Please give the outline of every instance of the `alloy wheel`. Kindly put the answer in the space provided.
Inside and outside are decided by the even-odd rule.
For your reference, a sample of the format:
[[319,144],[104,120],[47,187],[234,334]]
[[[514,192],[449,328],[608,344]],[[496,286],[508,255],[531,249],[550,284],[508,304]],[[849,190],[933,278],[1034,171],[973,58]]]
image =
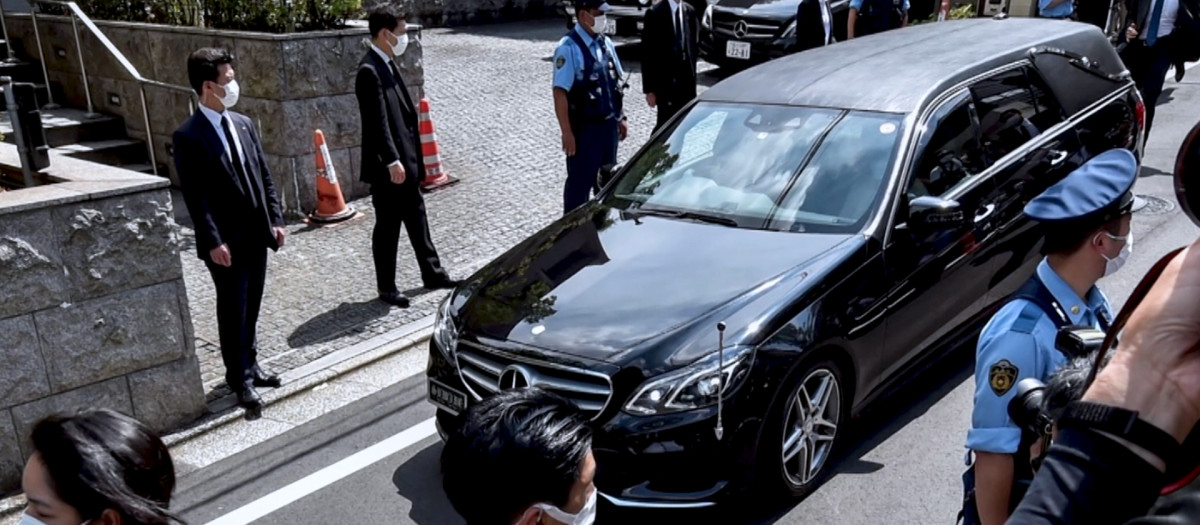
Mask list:
[[831,455],[841,416],[841,392],[837,378],[830,370],[822,368],[810,372],[801,383],[795,395],[791,397],[785,419],[782,450],[783,470],[790,483],[798,487],[807,485],[815,479]]

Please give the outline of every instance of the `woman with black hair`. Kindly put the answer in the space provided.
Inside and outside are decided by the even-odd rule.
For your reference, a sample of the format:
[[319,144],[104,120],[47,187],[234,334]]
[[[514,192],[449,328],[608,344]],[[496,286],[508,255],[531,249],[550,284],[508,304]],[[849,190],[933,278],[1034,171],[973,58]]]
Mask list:
[[168,450],[159,437],[138,421],[114,411],[104,409],[85,411],[73,416],[51,416],[35,425],[31,438],[33,450],[25,468],[22,484],[28,503],[19,525],[167,525],[183,522],[168,511],[170,498],[175,485],[175,472]]

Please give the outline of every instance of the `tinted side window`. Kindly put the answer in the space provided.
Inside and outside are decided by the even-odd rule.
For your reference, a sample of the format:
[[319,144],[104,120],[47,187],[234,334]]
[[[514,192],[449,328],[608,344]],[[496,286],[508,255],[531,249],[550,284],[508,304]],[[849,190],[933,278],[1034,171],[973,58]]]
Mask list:
[[986,161],[989,166],[1041,133],[1041,128],[1034,124],[1034,120],[1040,120],[1038,106],[1028,80],[1023,69],[1015,69],[978,82],[970,88],[980,119],[981,141]]
[[931,122],[928,138],[922,140],[920,158],[909,184],[908,195],[910,199],[922,196],[942,196],[969,176],[981,172],[985,167],[978,140],[978,129],[969,99],[955,103],[948,104],[938,110]]
[[1061,105],[1039,74],[1034,70],[1026,68],[1025,72],[1033,96],[1035,115],[1029,119],[1036,128],[1043,131],[1062,122],[1065,118],[1065,113]]

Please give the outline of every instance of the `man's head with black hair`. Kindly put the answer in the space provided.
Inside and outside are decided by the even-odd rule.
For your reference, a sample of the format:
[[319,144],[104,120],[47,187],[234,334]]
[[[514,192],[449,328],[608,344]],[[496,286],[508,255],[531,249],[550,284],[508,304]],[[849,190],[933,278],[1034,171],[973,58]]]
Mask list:
[[578,514],[595,505],[596,490],[593,482],[596,466],[591,450],[592,432],[577,408],[561,397],[535,387],[501,392],[474,405],[465,412],[461,426],[449,436],[442,454],[443,487],[454,508],[472,525],[558,525],[563,515]]
[[393,52],[394,48],[401,47],[401,38],[406,38],[407,26],[404,12],[394,5],[383,4],[371,10],[368,15],[368,27],[373,44],[386,53]]

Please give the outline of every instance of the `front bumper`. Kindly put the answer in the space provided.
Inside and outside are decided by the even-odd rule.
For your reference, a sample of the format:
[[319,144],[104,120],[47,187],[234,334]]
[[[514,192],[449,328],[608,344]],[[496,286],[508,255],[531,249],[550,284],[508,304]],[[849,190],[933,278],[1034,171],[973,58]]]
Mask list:
[[[724,67],[747,67],[758,64],[793,53],[796,48],[796,36],[780,37],[738,39],[712,29],[701,27],[699,41],[700,57],[707,62]],[[751,51],[749,59],[732,58],[727,56],[727,47],[730,40],[749,42]]]
[[[639,508],[699,508],[711,506],[744,485],[753,467],[754,451],[762,421],[756,407],[766,406],[752,399],[741,400],[739,393],[734,393],[724,407],[724,439],[716,440],[716,407],[710,407],[686,412],[644,417],[631,415],[616,409],[605,410],[594,423],[593,451],[598,465],[596,484],[606,500],[615,506]],[[428,377],[447,387],[468,392],[456,368],[431,341]],[[438,407],[437,420],[439,432],[444,439],[460,425],[460,419],[441,403]],[[616,392],[612,404],[622,405],[630,392]],[[467,394],[468,405],[475,401]]]

